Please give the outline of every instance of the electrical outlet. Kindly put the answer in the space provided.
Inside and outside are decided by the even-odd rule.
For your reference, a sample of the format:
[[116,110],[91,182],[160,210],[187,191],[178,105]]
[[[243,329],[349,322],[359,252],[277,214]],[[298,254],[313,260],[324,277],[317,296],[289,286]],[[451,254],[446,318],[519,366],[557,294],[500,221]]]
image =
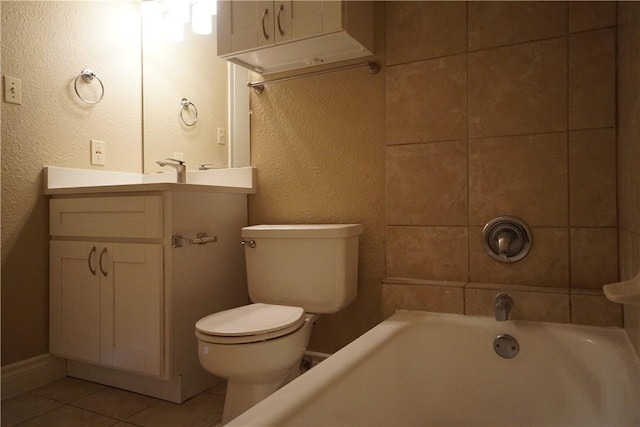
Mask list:
[[221,145],[224,145],[226,142],[226,133],[225,128],[218,127],[217,130],[217,143]]
[[18,78],[8,76],[4,76],[4,100],[9,103],[21,104],[21,80]]
[[94,140],[90,140],[91,152],[91,165],[105,165],[106,161],[106,144],[104,141]]

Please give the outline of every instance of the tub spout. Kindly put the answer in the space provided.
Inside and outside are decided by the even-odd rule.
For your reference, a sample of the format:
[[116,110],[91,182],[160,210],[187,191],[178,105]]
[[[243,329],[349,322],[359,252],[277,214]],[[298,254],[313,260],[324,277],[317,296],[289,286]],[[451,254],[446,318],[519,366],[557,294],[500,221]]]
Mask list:
[[501,293],[496,296],[494,302],[495,313],[495,317],[496,321],[505,321],[509,320],[509,316],[511,309],[513,306],[513,298],[509,294]]

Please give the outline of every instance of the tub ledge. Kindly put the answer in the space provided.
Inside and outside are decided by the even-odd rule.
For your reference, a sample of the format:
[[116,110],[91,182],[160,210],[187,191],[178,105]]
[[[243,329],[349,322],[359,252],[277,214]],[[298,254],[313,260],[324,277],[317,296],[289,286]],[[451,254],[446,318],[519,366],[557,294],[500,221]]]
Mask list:
[[603,286],[603,290],[606,297],[611,301],[622,304],[636,305],[640,306],[640,272],[635,277],[629,280],[615,283],[607,284]]

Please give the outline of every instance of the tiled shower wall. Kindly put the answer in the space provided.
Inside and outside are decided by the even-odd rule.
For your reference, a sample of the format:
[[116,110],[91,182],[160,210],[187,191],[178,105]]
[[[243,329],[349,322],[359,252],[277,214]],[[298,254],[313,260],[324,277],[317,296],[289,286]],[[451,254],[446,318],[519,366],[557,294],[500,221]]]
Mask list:
[[[621,308],[602,297],[601,285],[618,280],[616,186],[616,3],[610,2],[386,2],[386,104],[387,278],[383,286],[383,309],[385,317],[399,308],[491,315],[493,298],[499,289],[507,289],[515,298],[513,318],[619,326],[623,320]],[[486,256],[480,240],[483,224],[503,214],[521,218],[533,229],[533,249],[524,260],[510,264],[499,263]]]
[[[619,2],[618,7],[618,24],[617,97],[618,125],[618,178],[619,200],[619,261],[621,279],[629,279],[638,273],[640,266],[640,196],[640,176],[637,169],[640,164],[640,85],[640,58],[638,46],[640,46],[640,2]],[[624,326],[638,354],[640,355],[640,306],[626,305],[624,309]]]

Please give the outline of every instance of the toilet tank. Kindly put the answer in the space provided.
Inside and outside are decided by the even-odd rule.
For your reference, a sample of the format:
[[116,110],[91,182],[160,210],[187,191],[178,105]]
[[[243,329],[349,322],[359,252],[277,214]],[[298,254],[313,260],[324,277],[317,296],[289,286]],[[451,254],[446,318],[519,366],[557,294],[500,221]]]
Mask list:
[[301,307],[311,313],[334,313],[345,307],[355,299],[357,293],[358,273],[358,257],[359,237],[362,233],[362,226],[358,224],[312,224],[308,225],[259,225],[242,228],[242,237],[245,244],[245,253],[249,296],[253,302],[288,305]]

